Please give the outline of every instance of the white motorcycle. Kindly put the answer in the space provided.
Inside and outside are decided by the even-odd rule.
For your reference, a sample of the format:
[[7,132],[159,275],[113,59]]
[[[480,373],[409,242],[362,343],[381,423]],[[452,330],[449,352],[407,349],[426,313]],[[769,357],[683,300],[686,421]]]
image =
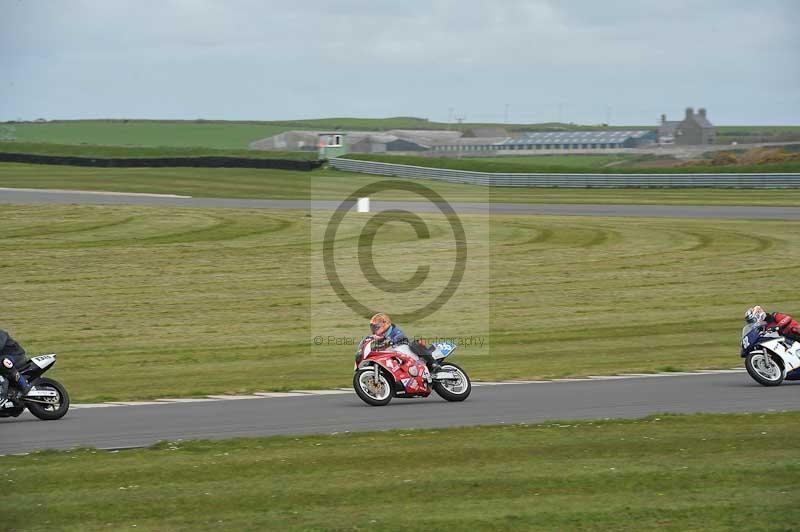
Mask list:
[[742,331],[741,350],[741,355],[745,360],[745,366],[748,373],[756,382],[765,386],[778,386],[785,380],[800,380],[800,343],[789,339],[779,334],[775,328],[767,329],[765,322],[746,324]]

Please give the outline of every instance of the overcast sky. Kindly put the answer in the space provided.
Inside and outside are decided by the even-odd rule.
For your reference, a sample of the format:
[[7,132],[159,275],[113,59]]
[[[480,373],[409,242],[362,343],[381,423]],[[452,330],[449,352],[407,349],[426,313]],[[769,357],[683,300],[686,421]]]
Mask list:
[[452,115],[475,121],[517,122],[568,121],[583,123],[654,124],[662,112],[679,119],[686,106],[707,107],[710,120],[718,124],[800,124],[800,0],[639,0],[635,1],[589,0],[395,0],[275,1],[255,0],[0,0],[0,120],[47,118],[289,119],[340,116],[376,117],[417,116],[445,122]]

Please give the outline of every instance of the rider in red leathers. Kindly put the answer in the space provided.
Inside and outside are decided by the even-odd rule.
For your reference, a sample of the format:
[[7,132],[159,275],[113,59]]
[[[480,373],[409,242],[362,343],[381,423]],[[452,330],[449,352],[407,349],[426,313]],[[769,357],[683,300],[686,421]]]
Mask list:
[[768,313],[763,310],[763,308],[757,305],[749,309],[746,313],[745,318],[749,323],[766,322],[766,328],[777,328],[780,334],[794,341],[800,341],[800,324],[791,316],[787,314],[778,312]]

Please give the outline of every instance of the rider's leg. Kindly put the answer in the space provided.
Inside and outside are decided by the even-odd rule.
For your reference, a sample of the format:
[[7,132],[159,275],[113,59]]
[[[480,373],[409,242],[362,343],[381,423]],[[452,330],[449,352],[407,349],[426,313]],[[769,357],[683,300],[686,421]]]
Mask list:
[[16,366],[22,362],[17,358],[19,357],[5,356],[2,361],[3,370],[10,380],[15,383],[17,387],[21,392],[22,396],[26,395],[30,390],[32,386],[24,376],[20,374]]
[[410,345],[411,350],[424,361],[431,371],[435,371],[439,369],[440,365],[432,355],[434,348],[425,346],[417,341],[413,341]]

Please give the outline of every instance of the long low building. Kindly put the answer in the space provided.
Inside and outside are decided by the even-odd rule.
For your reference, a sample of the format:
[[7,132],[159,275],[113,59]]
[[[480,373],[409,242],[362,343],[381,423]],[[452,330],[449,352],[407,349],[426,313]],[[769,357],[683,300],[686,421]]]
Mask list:
[[[657,142],[657,131],[630,130],[527,132],[511,137],[506,131],[497,129],[476,130],[470,134],[506,134],[502,136],[481,137],[464,135],[459,131],[438,131],[394,130],[380,132],[336,131],[344,151],[355,153],[413,153],[430,152],[443,155],[453,154],[492,155],[514,152],[535,152],[588,151],[633,148]],[[263,150],[312,151],[319,148],[320,136],[330,132],[312,131],[288,131],[267,138],[252,142],[249,148]]]
[[[429,151],[432,145],[457,142],[461,135],[461,131],[415,130],[390,130],[385,132],[341,131],[337,132],[346,143],[348,152],[357,153],[415,152]],[[329,132],[325,131],[299,130],[285,132],[249,143],[250,149],[265,150],[311,151],[318,149],[319,137]]]
[[519,150],[531,151],[542,150],[590,150],[634,148],[656,142],[657,136],[655,131],[638,130],[640,131],[580,131],[558,132],[526,132],[516,138],[494,139],[489,142],[474,142],[478,139],[468,139],[472,142],[461,142],[433,145],[431,149],[438,152],[497,152]]

